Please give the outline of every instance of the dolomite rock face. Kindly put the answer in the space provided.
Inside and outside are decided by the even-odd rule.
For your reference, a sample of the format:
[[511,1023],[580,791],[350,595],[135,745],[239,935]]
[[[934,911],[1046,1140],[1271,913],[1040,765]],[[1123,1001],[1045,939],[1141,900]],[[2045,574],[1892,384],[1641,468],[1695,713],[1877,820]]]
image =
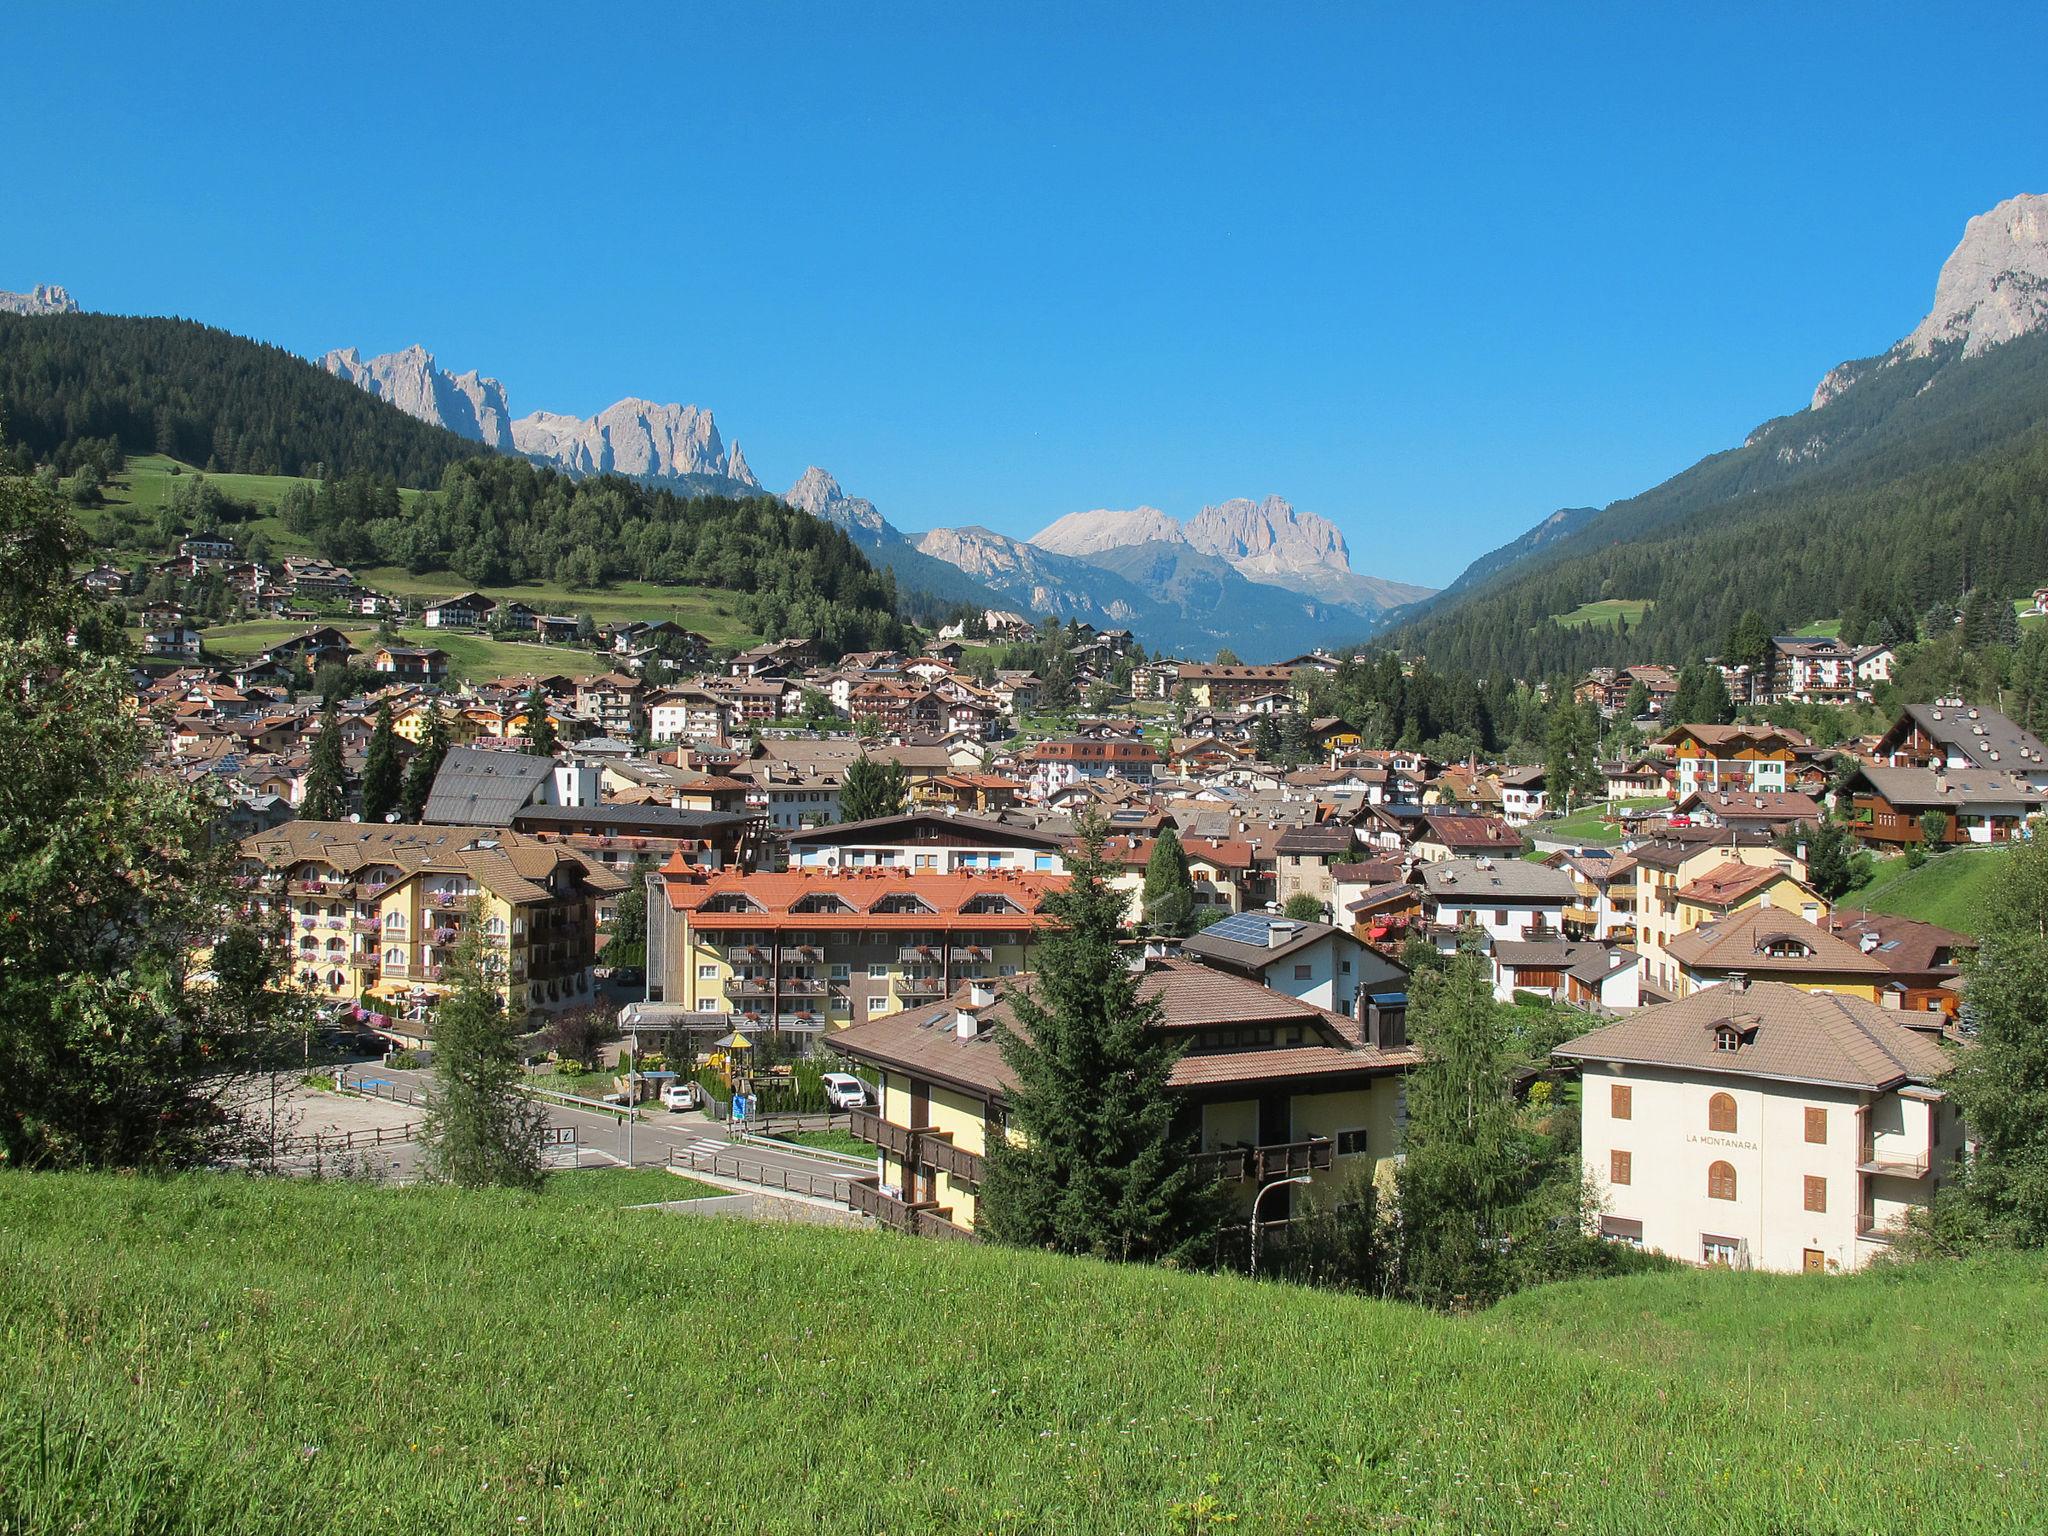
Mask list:
[[574,476],[611,473],[648,477],[694,474],[721,475],[758,485],[742,458],[736,461],[721,442],[711,411],[691,405],[663,404],[630,397],[587,419],[540,411],[511,422],[512,439],[519,451],[558,464]]
[[1101,509],[1066,514],[1028,540],[1037,547],[1056,553],[1085,558],[1105,550],[1152,542],[1188,543],[1187,537],[1179,522],[1156,507],[1144,506],[1128,510]]
[[503,384],[474,370],[456,375],[441,368],[432,353],[419,345],[366,359],[355,348],[335,349],[321,359],[322,366],[413,416],[498,450],[523,453],[577,476],[608,473],[655,478],[689,474],[724,476],[756,488],[760,485],[735,443],[728,451],[707,408],[628,398],[589,419],[541,411],[513,420]]
[[1269,496],[1258,502],[1239,497],[1206,508],[1187,524],[1187,540],[1200,550],[1223,558],[1248,575],[1275,575],[1305,573],[1321,567],[1349,573],[1349,556],[1344,537],[1331,522],[1312,513],[1299,513],[1279,496]]
[[0,290],[0,312],[31,316],[79,313],[81,308],[63,286],[37,283],[25,293]]
[[809,466],[782,499],[789,504],[834,524],[854,535],[863,548],[875,548],[874,540],[885,539],[908,541],[889,525],[872,502],[864,498],[848,498],[832,474],[816,466]]
[[1964,360],[2048,326],[2048,194],[2020,194],[1967,221],[1963,238],[1941,267],[1932,308],[1915,329],[1880,357],[1840,364],[1820,380],[1809,407],[1818,412],[1850,390],[1857,382],[1903,359],[1928,357],[1948,349]]
[[442,370],[433,355],[417,343],[403,351],[384,354],[365,360],[354,347],[329,351],[321,361],[324,368],[419,419],[443,427],[463,437],[506,452],[515,448],[504,385],[473,370],[457,375]]

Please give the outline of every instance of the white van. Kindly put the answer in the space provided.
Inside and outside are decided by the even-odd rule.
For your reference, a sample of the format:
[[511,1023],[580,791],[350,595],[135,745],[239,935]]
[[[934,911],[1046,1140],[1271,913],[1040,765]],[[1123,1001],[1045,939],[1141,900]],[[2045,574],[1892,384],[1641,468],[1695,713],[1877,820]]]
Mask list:
[[825,1072],[821,1077],[829,1109],[837,1112],[867,1107],[871,1097],[866,1084],[852,1074],[837,1072]]

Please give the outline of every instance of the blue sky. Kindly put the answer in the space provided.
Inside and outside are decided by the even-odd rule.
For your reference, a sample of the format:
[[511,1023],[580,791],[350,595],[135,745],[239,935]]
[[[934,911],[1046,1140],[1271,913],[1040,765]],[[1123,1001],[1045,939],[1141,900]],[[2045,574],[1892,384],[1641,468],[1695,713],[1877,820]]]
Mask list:
[[1074,509],[1151,503],[1183,517],[1224,496],[1279,494],[1338,523],[1361,571],[1435,583],[1554,508],[1630,495],[1803,403],[1827,366],[1883,349],[1917,321],[1966,218],[2014,192],[2048,190],[2034,10],[1959,6],[1790,12],[1785,7],[943,6],[84,7],[15,1],[0,58],[0,121],[13,171],[0,233],[0,289],[63,281],[89,309],[190,315],[303,352],[427,344],[446,366],[500,376],[516,410],[591,412],[628,393],[705,404],[775,490],[815,461],[908,529],[975,521],[1021,536]]

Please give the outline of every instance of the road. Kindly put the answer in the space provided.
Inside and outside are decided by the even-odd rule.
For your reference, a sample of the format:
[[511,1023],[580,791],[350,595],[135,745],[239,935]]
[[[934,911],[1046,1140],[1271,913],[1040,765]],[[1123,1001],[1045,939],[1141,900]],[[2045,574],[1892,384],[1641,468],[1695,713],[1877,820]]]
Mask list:
[[[863,1171],[839,1160],[734,1141],[728,1138],[726,1126],[697,1111],[679,1112],[643,1107],[637,1120],[630,1124],[617,1114],[540,1100],[552,1127],[571,1127],[575,1132],[579,1166],[619,1165],[652,1166],[685,1163],[709,1182],[787,1190],[790,1194],[842,1199],[845,1180]],[[432,1072],[365,1065],[351,1074],[353,1078],[376,1080],[423,1099],[431,1090]],[[391,1162],[411,1167],[417,1163],[413,1148],[387,1148]]]

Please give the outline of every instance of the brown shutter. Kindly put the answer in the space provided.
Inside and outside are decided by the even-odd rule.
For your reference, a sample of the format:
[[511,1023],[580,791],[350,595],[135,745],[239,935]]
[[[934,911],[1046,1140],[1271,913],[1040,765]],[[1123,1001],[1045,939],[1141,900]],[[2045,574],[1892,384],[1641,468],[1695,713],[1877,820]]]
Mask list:
[[1827,1131],[1827,1109],[1820,1107],[1807,1107],[1804,1112],[1804,1138],[1806,1142],[1816,1144],[1825,1144],[1828,1138]]
[[1717,1093],[1710,1098],[1708,1109],[1708,1129],[1713,1132],[1733,1134],[1737,1129],[1737,1105],[1731,1094]]
[[1710,1165],[1708,1172],[1708,1198],[1734,1201],[1737,1197],[1737,1184],[1736,1173],[1731,1163],[1718,1161]]
[[1610,1183],[1617,1185],[1629,1185],[1632,1181],[1632,1155],[1629,1151],[1613,1150],[1610,1153]]
[[1610,1110],[1611,1118],[1619,1120],[1627,1120],[1632,1118],[1632,1086],[1623,1084],[1614,1084],[1610,1090]]
[[1825,1213],[1827,1209],[1827,1182],[1824,1177],[1806,1176],[1804,1180],[1804,1207],[1807,1212]]

